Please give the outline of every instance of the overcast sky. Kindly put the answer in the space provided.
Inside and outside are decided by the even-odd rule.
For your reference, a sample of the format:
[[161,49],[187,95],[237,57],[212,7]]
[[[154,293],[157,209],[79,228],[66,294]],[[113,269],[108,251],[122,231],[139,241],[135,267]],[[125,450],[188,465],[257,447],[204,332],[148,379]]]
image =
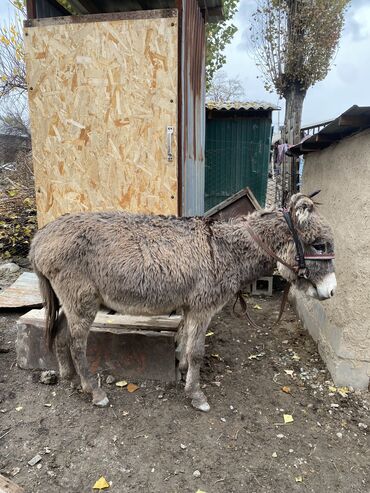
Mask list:
[[[351,5],[346,14],[346,21],[338,52],[335,59],[333,67],[324,81],[317,83],[314,87],[309,89],[304,105],[303,118],[303,125],[332,118],[337,116],[354,104],[365,106],[370,104],[369,84],[370,74],[370,0],[352,0]],[[278,104],[278,95],[268,93],[264,90],[262,81],[257,78],[258,70],[253,59],[249,53],[249,43],[248,39],[251,14],[255,10],[256,0],[241,0],[238,12],[233,20],[239,29],[233,40],[226,50],[227,62],[224,69],[230,77],[239,76],[244,86],[247,100],[263,100]],[[0,0],[0,19],[2,24],[7,21],[12,10],[8,0]],[[277,124],[277,114],[274,119]],[[283,107],[283,101],[279,105]]]
[[[303,125],[332,118],[337,116],[354,104],[365,106],[370,106],[370,92],[369,88],[370,66],[370,0],[352,0],[352,4],[346,14],[345,26],[333,67],[326,78],[309,89],[304,105],[303,116]],[[249,52],[250,46],[249,39],[249,27],[251,15],[255,8],[256,0],[241,0],[238,12],[233,20],[239,29],[233,40],[226,50],[227,62],[224,68],[230,76],[239,76],[246,90],[246,99],[251,100],[265,100],[277,104],[278,100],[277,95],[268,93],[264,90],[262,81],[257,78],[259,72]],[[280,107],[285,106],[281,100]]]

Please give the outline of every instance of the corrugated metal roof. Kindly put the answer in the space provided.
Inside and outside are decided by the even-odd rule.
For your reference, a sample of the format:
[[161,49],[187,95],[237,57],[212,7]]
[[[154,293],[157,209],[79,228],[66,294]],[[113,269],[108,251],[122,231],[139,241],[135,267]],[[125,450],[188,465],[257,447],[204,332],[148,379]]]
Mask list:
[[205,103],[208,110],[227,111],[236,111],[240,110],[249,111],[266,111],[270,110],[271,111],[280,109],[279,107],[273,104],[266,102],[261,101],[261,102],[256,101],[236,102],[219,102],[209,101]]
[[320,131],[312,136],[306,138],[298,144],[289,148],[288,154],[295,155],[299,155],[324,149],[328,147],[332,144],[341,140],[346,137],[370,127],[370,107],[361,107],[354,105],[325,127]]

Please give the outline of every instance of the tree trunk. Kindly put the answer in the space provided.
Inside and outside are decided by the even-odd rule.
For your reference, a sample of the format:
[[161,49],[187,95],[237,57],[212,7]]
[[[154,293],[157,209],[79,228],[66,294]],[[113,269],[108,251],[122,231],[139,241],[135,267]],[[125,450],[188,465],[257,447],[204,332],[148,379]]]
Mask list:
[[[302,90],[299,83],[296,82],[288,87],[284,94],[286,103],[285,110],[285,119],[284,123],[285,131],[285,142],[291,145],[295,145],[301,141],[301,124],[303,104],[306,93],[306,90]],[[291,156],[289,169],[290,179],[287,177],[286,183],[288,195],[291,195],[297,191],[298,181],[298,174],[299,160]]]
[[298,82],[292,84],[285,90],[284,97],[286,102],[285,109],[285,119],[284,123],[285,131],[285,139],[288,144],[294,145],[300,142],[301,138],[301,131],[300,133],[301,126],[302,112],[304,99],[306,95],[306,91],[301,88]]

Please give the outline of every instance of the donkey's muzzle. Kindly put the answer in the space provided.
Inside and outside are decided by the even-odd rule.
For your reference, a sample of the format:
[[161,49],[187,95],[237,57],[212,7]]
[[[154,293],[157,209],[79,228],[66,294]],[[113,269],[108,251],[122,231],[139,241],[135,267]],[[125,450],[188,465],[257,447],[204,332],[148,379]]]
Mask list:
[[336,277],[334,273],[328,273],[316,286],[317,296],[319,300],[325,300],[330,298],[334,296],[336,289],[337,283],[336,281]]

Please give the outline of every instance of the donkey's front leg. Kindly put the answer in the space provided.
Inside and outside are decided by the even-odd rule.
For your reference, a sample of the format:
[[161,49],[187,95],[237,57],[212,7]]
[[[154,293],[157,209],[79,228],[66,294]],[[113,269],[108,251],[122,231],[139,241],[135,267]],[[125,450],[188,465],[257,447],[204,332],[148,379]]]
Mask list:
[[87,340],[90,327],[95,317],[95,313],[88,316],[80,317],[74,313],[67,313],[67,317],[70,330],[70,348],[73,361],[81,380],[82,389],[84,392],[91,393],[93,398],[93,404],[100,407],[104,407],[108,405],[109,401],[105,392],[100,388],[90,372],[88,365],[86,354]]
[[210,315],[199,315],[192,313],[194,314],[188,314],[185,324],[187,331],[186,356],[187,356],[188,368],[186,380],[185,391],[188,397],[192,399],[192,404],[195,408],[205,412],[209,411],[210,407],[204,394],[200,388],[200,366],[202,362],[204,354],[205,338],[205,334],[211,319]]

